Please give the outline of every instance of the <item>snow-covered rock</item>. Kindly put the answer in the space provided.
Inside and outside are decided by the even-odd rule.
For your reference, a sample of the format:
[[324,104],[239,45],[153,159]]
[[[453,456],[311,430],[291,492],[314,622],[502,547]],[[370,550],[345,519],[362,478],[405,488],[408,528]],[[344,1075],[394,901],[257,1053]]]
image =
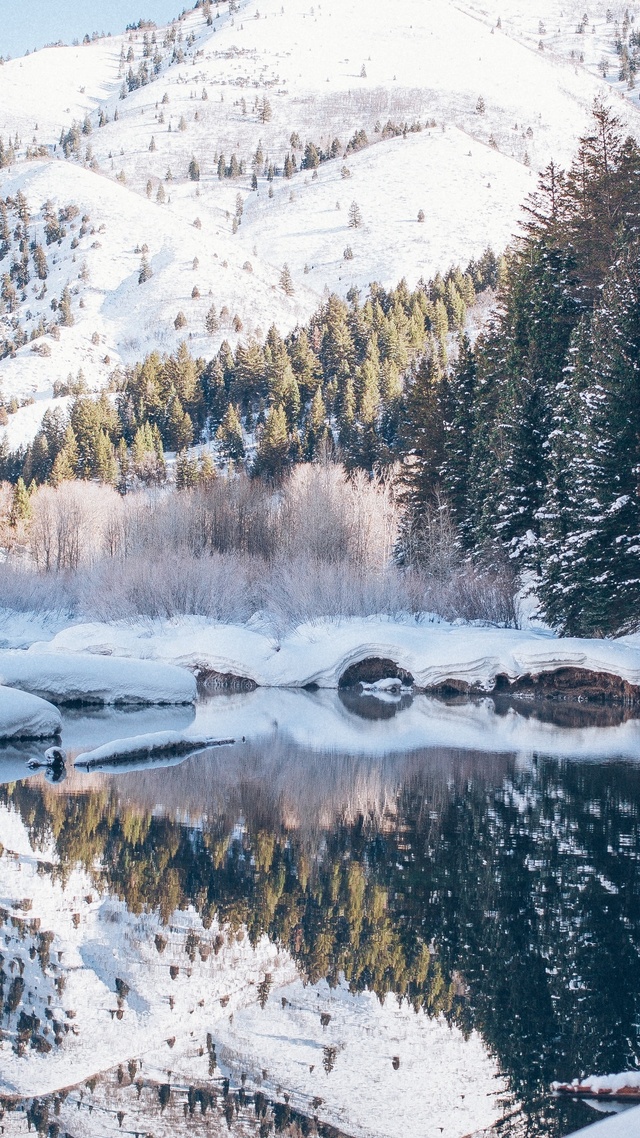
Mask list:
[[62,722],[59,710],[50,703],[38,696],[0,686],[0,740],[13,739],[32,739],[47,738],[60,733]]
[[106,704],[190,704],[196,699],[196,681],[185,669],[166,664],[151,663],[147,661],[114,659],[88,654],[41,653],[29,651],[9,650],[0,653],[0,682],[11,688],[19,688],[59,703],[76,702]]

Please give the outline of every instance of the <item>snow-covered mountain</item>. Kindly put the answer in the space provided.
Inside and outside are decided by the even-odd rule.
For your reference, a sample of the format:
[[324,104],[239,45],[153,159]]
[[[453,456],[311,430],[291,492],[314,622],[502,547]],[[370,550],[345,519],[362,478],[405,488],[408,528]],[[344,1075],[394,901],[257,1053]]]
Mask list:
[[[47,256],[47,279],[38,278],[33,264],[0,318],[0,341],[19,347],[0,361],[0,394],[13,411],[6,429],[11,449],[32,436],[56,389],[57,405],[80,368],[90,388],[103,387],[116,367],[153,350],[172,350],[185,337],[193,354],[210,358],[224,339],[260,338],[274,322],[283,333],[308,317],[329,289],[343,294],[375,280],[392,287],[404,275],[411,284],[480,254],[488,244],[500,252],[515,232],[521,203],[550,157],[567,163],[586,124],[592,99],[605,90],[635,133],[638,105],[635,91],[619,80],[615,40],[627,5],[585,14],[577,4],[540,0],[535,12],[524,0],[512,0],[501,10],[443,0],[400,0],[392,9],[358,0],[309,4],[307,0],[234,0],[198,6],[165,28],[146,28],[75,47],[49,48],[0,66],[0,132],[9,162],[0,172],[0,194],[8,203],[9,246],[0,264],[1,278],[21,254],[17,193],[22,192],[29,208],[28,241],[41,244]],[[42,331],[60,319],[50,302],[59,299],[68,286],[72,318],[53,335]],[[63,210],[65,235],[46,244],[45,225]],[[331,157],[315,167],[307,143]],[[355,201],[363,224],[350,228],[350,208]],[[291,177],[282,176],[286,157],[298,167]],[[283,265],[290,269],[293,288],[283,287]],[[206,317],[213,307],[217,327],[207,332]],[[153,274],[139,284],[143,259]],[[628,29],[637,9],[630,5]]]

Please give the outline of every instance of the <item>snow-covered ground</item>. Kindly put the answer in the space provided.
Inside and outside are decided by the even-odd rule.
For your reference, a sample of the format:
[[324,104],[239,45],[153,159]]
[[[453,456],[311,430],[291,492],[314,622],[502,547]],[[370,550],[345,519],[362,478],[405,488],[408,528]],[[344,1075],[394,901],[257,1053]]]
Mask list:
[[[27,644],[31,635],[41,634],[47,624],[30,621],[27,615],[23,629],[13,628],[24,649],[0,650],[0,677],[4,684],[62,703],[76,701],[110,704],[190,704],[196,699],[196,674],[253,680],[259,687],[253,694],[200,704],[191,740],[198,747],[204,737],[221,739],[260,736],[275,719],[287,723],[297,744],[312,745],[318,739],[356,753],[423,746],[426,741],[484,749],[565,751],[561,728],[515,714],[497,715],[491,699],[452,709],[434,700],[418,700],[400,715],[374,725],[354,716],[326,689],[337,689],[346,670],[368,659],[387,660],[412,677],[418,691],[451,687],[479,695],[493,692],[498,676],[514,680],[572,668],[602,676],[619,677],[634,688],[640,687],[640,635],[615,640],[560,638],[537,628],[521,630],[452,624],[433,618],[421,621],[380,617],[314,621],[278,638],[255,622],[245,625],[219,624],[197,616],[165,621],[96,622],[49,629],[49,639]],[[569,752],[585,755],[638,754],[637,722],[631,718],[615,727],[585,727],[583,735],[569,746]],[[112,730],[88,746],[158,731],[182,731],[192,718],[178,710],[177,718],[144,714],[140,723],[120,732]],[[399,706],[404,694],[398,680],[398,692],[388,690],[388,682],[368,688],[367,699]],[[310,684],[320,689],[320,695],[299,692]],[[0,689],[0,708],[6,698]]]
[[545,631],[504,629],[447,623],[436,618],[422,622],[381,617],[323,620],[301,625],[279,639],[258,627],[215,623],[199,617],[185,617],[166,622],[122,622],[82,624],[68,627],[48,641],[35,643],[30,650],[40,657],[80,652],[167,662],[196,670],[207,670],[254,680],[261,687],[303,687],[312,683],[324,688],[336,688],[345,670],[369,657],[390,660],[414,677],[416,687],[426,689],[441,686],[448,681],[459,682],[476,691],[492,691],[498,674],[513,679],[573,667],[619,676],[632,685],[640,686],[640,636],[615,640],[559,638]]
[[[0,135],[21,137],[14,165],[0,172],[0,194],[6,199],[23,190],[32,211],[31,235],[42,241],[44,201],[79,207],[78,221],[61,243],[50,245],[46,296],[39,297],[41,282],[30,282],[13,316],[30,334],[41,318],[51,319],[50,300],[69,284],[75,324],[43,339],[51,355],[40,356],[27,344],[0,364],[3,397],[37,401],[11,415],[7,434],[11,448],[31,438],[52,398],[53,384],[82,369],[90,388],[103,386],[116,365],[133,362],[153,348],[172,351],[185,336],[193,353],[209,358],[222,341],[261,336],[273,322],[284,332],[307,318],[330,288],[342,294],[375,280],[392,287],[403,275],[411,283],[479,255],[489,243],[500,252],[515,233],[520,205],[547,160],[569,161],[595,95],[606,89],[632,131],[637,131],[638,100],[619,83],[613,63],[606,83],[597,67],[603,54],[613,57],[614,26],[602,8],[581,35],[577,6],[542,0],[536,13],[521,0],[512,0],[500,14],[446,0],[400,0],[391,14],[362,0],[308,5],[306,0],[243,0],[235,14],[222,5],[208,28],[201,9],[188,13],[169,30],[182,57],[173,62],[165,28],[155,32],[162,61],[155,81],[119,98],[123,77],[142,62],[143,31],[74,48],[50,48],[0,67]],[[295,131],[298,166],[307,141],[325,149],[335,137],[342,143],[337,158],[269,183],[264,174],[264,161],[281,167]],[[58,137],[87,114],[91,127],[76,158],[64,159]],[[218,179],[219,154],[245,162],[245,175]],[[422,132],[382,138],[386,122],[423,126]],[[212,305],[223,315],[215,335],[205,333],[205,315]],[[284,262],[290,266],[296,293],[288,297],[279,284]],[[137,284],[143,247],[154,275],[144,285]],[[364,225],[350,230],[347,210],[357,200]],[[357,130],[367,133],[368,147],[345,153]],[[257,192],[251,191],[252,158],[261,147]],[[267,98],[272,116],[262,122],[255,102]],[[25,160],[25,146],[45,147],[46,156]],[[190,181],[187,167],[196,158],[201,180]],[[188,318],[184,329],[173,328],[179,310]],[[242,222],[233,233],[239,195]],[[99,112],[110,121],[98,128]],[[89,218],[80,237],[80,217]]]
[[[144,662],[137,660],[117,660],[89,654],[79,655],[43,653],[7,650],[0,652],[0,681],[8,688],[18,688],[60,703],[81,702],[103,704],[136,704],[193,703],[196,697],[196,681],[186,670],[172,665]],[[5,689],[0,689],[0,708],[6,698]]]

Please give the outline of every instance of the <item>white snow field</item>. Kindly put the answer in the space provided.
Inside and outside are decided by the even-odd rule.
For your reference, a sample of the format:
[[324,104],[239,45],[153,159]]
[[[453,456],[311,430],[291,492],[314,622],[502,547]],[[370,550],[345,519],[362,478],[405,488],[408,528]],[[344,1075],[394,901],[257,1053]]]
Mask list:
[[[0,860],[0,901],[16,922],[6,925],[9,952],[22,963],[26,988],[31,992],[30,1009],[45,1023],[45,1008],[72,1028],[48,1054],[15,1055],[8,1040],[0,1041],[0,1093],[41,1095],[82,1082],[98,1072],[136,1059],[146,1079],[170,1080],[177,1090],[210,1080],[207,1032],[214,1034],[220,1074],[246,1075],[246,1089],[259,1088],[275,1099],[283,1086],[290,1091],[292,1105],[363,1138],[403,1138],[411,1118],[422,1133],[435,1118],[439,1133],[451,1138],[491,1125],[500,1115],[499,1098],[505,1092],[495,1064],[475,1032],[466,1040],[459,1029],[420,1014],[388,997],[383,1005],[372,995],[351,996],[343,986],[330,990],[325,983],[303,987],[289,954],[263,936],[253,949],[242,926],[234,932],[215,923],[207,930],[193,911],[174,912],[165,928],[154,914],[131,914],[116,897],[97,892],[89,874],[77,868],[68,878],[56,873],[53,850],[34,848],[16,811],[2,806],[0,818],[5,854]],[[73,1094],[67,1108],[74,1133],[95,1135],[113,1131],[100,1117],[76,1109]],[[42,966],[41,955],[29,953],[31,938],[24,925],[53,932],[49,963]],[[5,1134],[26,1132],[24,1117],[6,1113]],[[268,975],[273,985],[264,1009],[259,1008],[257,986]],[[335,1065],[329,1074],[322,1065],[326,1046],[336,1047]],[[188,934],[214,950],[186,953]],[[464,1095],[450,1092],[452,1074],[464,1081]],[[158,1116],[152,1132],[166,1133]],[[327,1028],[320,1026],[323,1012],[331,1017]],[[155,944],[156,933],[166,938],[160,950]]]
[[99,653],[115,656],[159,660],[193,670],[205,670],[251,679],[263,687],[302,687],[313,683],[322,688],[337,688],[345,670],[368,658],[388,659],[413,676],[417,688],[430,689],[454,681],[481,693],[493,690],[498,674],[511,680],[570,667],[617,676],[635,686],[640,686],[640,636],[611,640],[554,637],[549,632],[481,627],[435,621],[396,620],[383,617],[324,620],[303,624],[279,639],[258,628],[228,624],[217,624],[198,617],[185,617],[166,622],[151,621],[78,624],[64,629],[47,642],[36,642],[25,656],[35,653],[44,660],[49,653],[58,661],[63,653]]
[[76,655],[62,654],[58,655],[10,650],[0,652],[0,682],[11,688],[18,688],[57,702],[81,702],[103,704],[190,704],[196,699],[196,681],[185,669],[170,665],[130,660],[116,660],[88,654]]
[[[223,4],[208,28],[201,9],[188,13],[168,29],[181,56],[172,62],[173,45],[164,46],[167,29],[156,30],[160,72],[154,81],[119,98],[129,66],[138,70],[144,48],[142,31],[74,48],[50,48],[0,66],[0,135],[20,139],[14,164],[0,172],[0,196],[13,198],[22,189],[33,215],[29,234],[43,242],[42,204],[75,205],[80,213],[63,240],[48,247],[47,295],[33,280],[0,324],[17,320],[30,336],[42,318],[51,321],[50,300],[71,287],[74,325],[21,346],[14,357],[0,361],[0,383],[5,400],[36,400],[10,416],[6,439],[12,449],[30,440],[52,399],[53,385],[82,370],[90,388],[103,387],[116,366],[132,363],[151,350],[172,351],[185,337],[193,354],[210,358],[222,342],[263,336],[273,322],[284,333],[309,316],[330,289],[342,294],[376,280],[389,287],[405,276],[410,284],[479,255],[489,243],[499,253],[515,234],[521,203],[549,158],[569,162],[595,96],[606,90],[632,132],[637,132],[637,98],[611,73],[606,84],[597,68],[603,52],[613,56],[614,26],[601,11],[593,14],[596,32],[576,34],[577,8],[542,0],[538,17],[524,0],[511,0],[497,28],[498,15],[445,0],[399,0],[391,12],[360,0],[309,5],[306,0],[244,0],[234,15]],[[336,159],[268,183],[263,162],[281,167],[295,131],[298,166],[307,141],[326,149],[335,137],[342,143]],[[59,135],[87,115],[90,126],[75,157],[64,159]],[[244,175],[218,179],[219,154],[246,164]],[[383,138],[386,123],[423,126],[421,132]],[[205,333],[205,314],[213,304],[222,317],[216,334]],[[284,262],[290,267],[296,292],[289,297],[279,285]],[[350,230],[347,210],[357,200],[365,224]],[[346,153],[357,130],[365,130],[369,146]],[[138,285],[143,247],[154,276]],[[261,147],[257,192],[251,190],[252,158]],[[547,28],[544,51],[531,41],[541,20]],[[199,163],[200,181],[189,180],[190,159]],[[40,157],[25,159],[26,146],[44,148]],[[173,321],[182,310],[187,325],[176,331]],[[272,117],[259,112],[266,97]],[[133,62],[119,62],[132,49]],[[110,121],[98,128],[100,112]],[[31,351],[41,343],[48,355]]]
[[0,741],[11,739],[38,739],[52,737],[60,732],[62,721],[59,710],[45,700],[26,692],[13,690],[8,687],[0,686]]

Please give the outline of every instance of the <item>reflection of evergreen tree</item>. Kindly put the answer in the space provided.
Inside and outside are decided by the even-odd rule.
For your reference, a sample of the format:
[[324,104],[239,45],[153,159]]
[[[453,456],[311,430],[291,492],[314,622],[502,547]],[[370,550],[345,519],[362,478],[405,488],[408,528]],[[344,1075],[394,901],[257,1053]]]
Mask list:
[[[108,787],[69,797],[33,783],[0,788],[0,799],[17,807],[36,845],[54,839],[62,876],[79,863],[134,912],[156,908],[167,921],[174,909],[194,905],[208,928],[214,917],[234,929],[245,923],[253,944],[264,934],[290,949],[306,979],[336,982],[342,973],[354,991],[392,992],[431,1014],[443,1013],[466,1032],[476,1028],[495,1055],[514,1096],[523,1102],[530,1119],[514,1123],[509,1135],[566,1133],[569,1118],[585,1121],[579,1109],[550,1103],[547,1092],[551,1079],[636,1067],[640,1053],[640,913],[637,903],[639,880],[639,771],[623,765],[598,766],[540,761],[532,771],[518,771],[492,784],[478,777],[434,789],[422,776],[400,788],[393,814],[381,824],[370,818],[336,822],[316,839],[269,821],[259,805],[240,837],[234,835],[235,815],[214,817],[199,829],[122,804]],[[267,976],[261,988],[268,997]]]

